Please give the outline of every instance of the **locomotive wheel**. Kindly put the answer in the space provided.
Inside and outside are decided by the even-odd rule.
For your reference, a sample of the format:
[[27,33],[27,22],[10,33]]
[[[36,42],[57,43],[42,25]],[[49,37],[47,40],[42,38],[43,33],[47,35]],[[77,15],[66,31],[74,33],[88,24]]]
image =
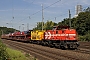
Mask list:
[[67,45],[68,49],[70,49],[70,45],[69,44]]
[[67,49],[68,47],[66,42],[64,45],[64,49]]
[[73,47],[73,49],[77,49],[77,44],[74,44]]
[[52,47],[50,48],[54,47],[53,44],[50,44],[49,47]]
[[40,41],[37,41],[38,46],[40,43]]

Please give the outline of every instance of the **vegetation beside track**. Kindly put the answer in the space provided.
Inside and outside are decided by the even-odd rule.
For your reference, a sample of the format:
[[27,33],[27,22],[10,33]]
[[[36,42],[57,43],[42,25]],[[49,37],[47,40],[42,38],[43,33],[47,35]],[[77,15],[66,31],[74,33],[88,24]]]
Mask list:
[[6,46],[1,42],[1,38],[0,40],[0,60],[5,60],[9,58],[9,56],[7,52],[6,51]]
[[0,41],[0,60],[37,60],[35,58],[30,55],[31,54],[26,53],[16,50],[6,47],[6,45],[5,45],[1,42],[1,38]]
[[9,60],[27,60],[23,53],[19,51],[8,48],[7,47],[6,52],[7,52],[9,56]]
[[8,59],[13,60],[36,60],[34,57],[27,53],[16,50],[8,48],[6,50],[10,58]]

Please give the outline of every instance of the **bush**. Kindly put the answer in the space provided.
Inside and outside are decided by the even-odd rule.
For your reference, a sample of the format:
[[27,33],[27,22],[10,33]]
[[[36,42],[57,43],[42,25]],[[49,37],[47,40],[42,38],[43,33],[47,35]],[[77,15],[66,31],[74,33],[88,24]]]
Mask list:
[[6,50],[9,56],[9,60],[27,60],[26,56],[20,51],[9,48],[6,49]]
[[85,41],[85,37],[84,36],[80,36],[78,37],[79,41]]
[[1,41],[0,39],[0,60],[7,60],[9,57],[6,51],[6,47]]
[[88,35],[85,35],[86,41],[90,41],[90,34],[86,34]]
[[79,36],[79,40],[82,41],[90,41],[90,34],[87,34],[83,36]]

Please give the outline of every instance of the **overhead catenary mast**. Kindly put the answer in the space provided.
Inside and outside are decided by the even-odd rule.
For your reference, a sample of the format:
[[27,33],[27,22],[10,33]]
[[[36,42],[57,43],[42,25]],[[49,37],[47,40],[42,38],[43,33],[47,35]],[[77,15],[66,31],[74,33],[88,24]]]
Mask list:
[[42,32],[43,30],[43,19],[44,21],[43,12],[43,3],[42,6]]
[[71,17],[70,8],[69,10],[69,25],[71,29]]

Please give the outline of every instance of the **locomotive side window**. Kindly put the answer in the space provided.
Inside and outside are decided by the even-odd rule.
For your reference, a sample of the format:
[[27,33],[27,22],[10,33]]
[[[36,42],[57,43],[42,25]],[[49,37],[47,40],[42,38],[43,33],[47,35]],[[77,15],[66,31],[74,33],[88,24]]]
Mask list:
[[57,30],[61,30],[60,26],[59,28],[58,26]]
[[56,30],[56,26],[55,28],[54,26],[52,30]]
[[62,30],[62,33],[64,33],[64,30]]
[[56,34],[58,34],[58,31],[56,31]]

